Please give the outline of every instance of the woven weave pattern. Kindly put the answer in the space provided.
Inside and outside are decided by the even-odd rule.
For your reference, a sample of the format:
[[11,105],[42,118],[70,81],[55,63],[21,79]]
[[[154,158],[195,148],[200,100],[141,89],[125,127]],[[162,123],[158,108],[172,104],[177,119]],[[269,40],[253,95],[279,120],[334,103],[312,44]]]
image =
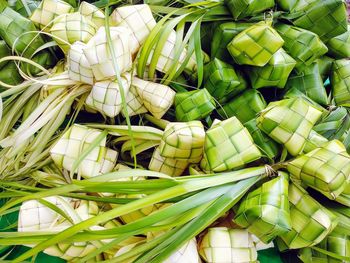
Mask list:
[[335,103],[339,106],[350,106],[350,60],[344,59],[342,60],[336,60],[333,64],[331,79],[332,92]]
[[86,104],[95,109],[108,116],[112,118],[118,115],[122,108],[122,98],[120,89],[122,88],[125,95],[128,94],[130,86],[130,73],[122,76],[121,80],[122,87],[120,87],[117,80],[107,80],[95,83],[92,88],[91,92],[86,100]]
[[200,121],[191,121],[189,122],[177,122],[169,123],[166,127],[159,147],[160,155],[164,157],[182,160],[187,160],[188,162],[195,163],[199,162],[202,157],[205,137],[205,133],[203,125]]
[[248,90],[236,97],[230,102],[228,104],[224,105],[222,109],[219,109],[219,113],[223,116],[227,116],[230,117],[234,116],[238,118],[242,123],[249,121],[255,118],[259,112],[263,110],[267,105],[261,93],[255,90]]
[[148,168],[149,170],[159,172],[166,174],[170,176],[178,176],[182,175],[184,171],[187,167],[189,163],[187,161],[172,159],[174,158],[166,158],[161,156],[160,153],[159,147],[157,147],[154,151],[150,162]]
[[[33,40],[33,36],[37,33],[29,34],[23,34],[31,31],[35,31],[37,30],[33,23],[28,19],[20,15],[7,6],[0,14],[1,25],[0,30],[0,35],[2,39],[6,41],[6,42],[10,47],[14,47],[16,51],[26,57],[30,57],[35,52],[37,48],[41,47],[45,43],[40,35]],[[30,45],[27,44],[30,43]]]
[[324,0],[320,1],[314,1],[301,9],[301,16],[292,22],[297,26],[311,31],[315,33],[322,39],[329,39],[336,36],[342,34],[347,31],[347,16],[346,7],[344,1],[340,0]]
[[288,89],[295,88],[299,90],[306,95],[311,99],[316,102],[322,105],[328,105],[328,99],[325,87],[324,86],[322,78],[320,74],[319,68],[318,64],[315,62],[309,66],[306,66],[299,74],[295,74],[289,78],[286,87]]
[[303,150],[305,143],[316,121],[320,118],[322,113],[302,98],[293,98],[270,103],[267,108],[263,111],[257,119],[257,123],[258,127],[273,139],[279,143],[283,144],[291,155],[296,156]]
[[65,14],[57,18],[51,27],[50,32],[53,36],[54,39],[62,50],[67,53],[70,47],[70,45],[77,41],[82,41],[80,42],[86,43],[95,35],[97,27],[93,22],[83,16],[79,13],[75,12],[77,13]]
[[215,58],[214,60],[207,64],[204,68],[204,77],[203,82],[205,83],[204,86],[208,92],[220,102],[225,101],[228,96],[231,97],[236,95],[245,89],[245,85],[240,85],[241,83],[234,69],[231,65],[219,60],[219,59]]
[[215,108],[215,101],[204,87],[203,89],[187,92],[182,92],[176,93],[175,98],[176,119],[179,121],[186,121],[197,120],[202,119],[209,115]]
[[36,8],[30,17],[30,20],[34,22],[35,24],[41,28],[48,27],[49,29],[52,25],[53,24],[49,25],[55,18],[63,14],[73,13],[74,9],[71,5],[70,5],[64,1],[60,0],[43,0],[40,4],[37,9]]
[[296,60],[307,65],[311,65],[317,58],[327,53],[328,49],[325,45],[315,33],[299,28],[291,26],[284,24],[277,24],[275,27],[278,32],[285,41],[284,47],[289,54]]
[[148,5],[144,4],[139,5],[125,6],[117,8],[114,11],[111,15],[111,21],[117,25],[122,26],[129,28],[132,33],[131,36],[131,51],[134,55],[137,52],[148,36],[156,24],[156,22]]
[[290,213],[292,221],[292,230],[285,234],[280,235],[280,237],[276,240],[280,250],[291,249],[295,249],[312,246],[317,244],[323,240],[334,228],[338,222],[337,217],[325,208],[315,200],[304,190],[302,188],[291,183],[289,189]]
[[211,44],[211,58],[216,58],[229,63],[229,62],[233,61],[227,49],[227,46],[232,40],[235,36],[244,30],[253,25],[253,23],[245,23],[225,22],[227,23],[222,23],[218,25],[214,32],[213,38]]
[[281,9],[287,11],[291,11],[292,9],[299,0],[275,0],[275,1]]
[[275,4],[274,0],[266,0],[262,1],[256,0],[225,0],[225,3],[235,20],[241,19],[246,17],[255,15],[273,7]]
[[253,119],[248,122],[244,123],[244,125],[253,138],[254,142],[258,147],[264,156],[265,156],[271,159],[277,156],[278,152],[279,152],[279,148],[278,144],[269,137],[264,133],[257,127],[256,119]]
[[148,112],[144,105],[143,102],[136,89],[135,86],[131,85],[130,88],[129,92],[126,97],[127,110],[130,117],[131,116],[137,115],[140,114]]
[[[113,65],[112,59],[107,42],[105,27],[100,27],[95,35],[91,39],[87,44],[87,47],[83,50],[86,57],[92,68],[94,75],[97,81],[103,80],[108,78],[115,77],[117,73]],[[110,27],[111,43],[115,53],[117,63],[120,73],[123,73],[131,69],[132,61],[129,44],[130,46],[129,40],[130,32],[127,28],[121,27]]]
[[93,85],[94,81],[94,77],[91,66],[90,65],[83,51],[84,47],[85,49],[87,45],[81,42],[77,41],[71,47],[68,53],[67,61],[68,63],[68,74],[70,79],[85,83],[92,85]]
[[334,199],[342,193],[350,180],[350,156],[348,155],[344,146],[340,141],[333,140],[321,148],[318,148],[289,162],[287,168],[290,173],[296,180],[300,181],[306,185],[319,191],[331,199]]
[[225,227],[216,227],[214,228],[209,228],[207,233],[203,238],[200,245],[200,254],[205,261],[209,263],[227,262],[236,263],[252,263],[257,262],[257,252],[252,239],[251,235],[246,230],[240,229],[229,229]]
[[[92,129],[79,125],[74,125],[66,132],[63,135],[50,150],[51,157],[57,166],[71,171],[74,163],[80,156],[82,152],[87,149],[97,136],[99,136],[101,132],[98,130]],[[117,157],[117,152],[105,147],[106,142],[106,138],[104,138],[97,147],[94,148],[82,161],[77,169],[79,174],[84,177],[91,177],[111,171],[115,165]]]
[[281,48],[281,49],[276,52],[265,66],[260,68],[258,67],[252,67],[249,69],[249,73],[251,81],[253,88],[273,87],[284,88],[289,76],[296,64],[296,61],[290,56]]
[[288,188],[288,175],[284,173],[280,173],[278,177],[265,183],[247,195],[240,204],[233,221],[244,228],[247,228],[249,232],[257,236],[263,242],[268,243],[274,239],[277,236],[287,232],[291,229],[291,221],[289,213]]
[[89,19],[97,26],[97,29],[105,24],[105,16],[103,12],[100,9],[93,5],[87,2],[83,1],[80,5],[78,11],[80,14]]
[[329,50],[329,53],[333,56],[337,58],[346,58],[350,57],[350,26],[348,26],[348,31],[340,35],[330,39],[326,44]]
[[156,117],[160,119],[168,110],[172,105],[174,101],[175,93],[170,87],[155,82],[147,81],[134,77],[131,85],[134,86],[138,94],[142,100],[146,109]]
[[252,138],[248,131],[239,121],[235,116],[228,119],[217,123],[207,130],[205,139],[203,160],[201,162],[201,168],[206,171],[220,172],[235,169],[260,158],[262,155],[254,143]]
[[256,66],[262,66],[266,65],[271,58],[273,54],[279,50],[283,46],[284,42],[277,32],[266,22],[260,22],[246,29],[240,33],[228,44],[227,49],[237,64],[244,64]]

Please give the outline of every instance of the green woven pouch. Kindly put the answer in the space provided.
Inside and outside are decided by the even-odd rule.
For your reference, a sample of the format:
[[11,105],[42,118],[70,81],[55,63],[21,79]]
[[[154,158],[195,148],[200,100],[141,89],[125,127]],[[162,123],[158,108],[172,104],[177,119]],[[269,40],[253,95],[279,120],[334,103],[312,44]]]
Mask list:
[[37,34],[35,33],[21,35],[30,31],[37,31],[37,30],[33,23],[28,19],[24,17],[7,6],[6,8],[1,11],[0,16],[0,37],[5,41],[11,49],[14,46],[17,53],[25,57],[30,58],[35,51],[45,43],[43,39],[40,35],[33,40],[33,37]]
[[[315,0],[311,1],[306,1],[311,3],[305,4],[301,8],[301,3],[305,2],[300,0],[296,7],[295,13],[299,16],[293,20],[293,24],[299,27],[306,29],[315,33],[323,40],[326,40],[342,34],[347,31],[347,14],[346,7],[344,1],[340,0]],[[293,16],[297,15],[292,12]]]
[[332,94],[336,105],[341,106],[350,106],[350,60],[344,59],[340,60],[338,60],[334,61],[332,69],[332,74],[330,79],[332,88]]
[[176,93],[175,97],[175,101],[176,119],[179,121],[186,121],[197,120],[202,119],[209,115],[215,108],[215,101],[207,90],[204,88],[197,90],[188,92],[184,92]]
[[348,28],[347,32],[330,39],[326,44],[329,50],[329,54],[336,58],[346,58],[350,57],[350,26],[348,26]]
[[271,27],[271,22],[262,21],[262,22],[257,23],[241,32],[236,36],[233,39],[228,45],[227,48],[230,54],[233,58],[236,63],[241,65],[244,64],[255,66],[263,66],[267,64],[273,55],[275,53],[283,46],[284,42],[280,35]]
[[274,0],[263,0],[265,1],[257,0],[225,0],[225,3],[232,15],[235,20],[241,19],[249,16],[253,16],[273,7],[274,7],[275,3]]
[[218,111],[221,116],[225,118],[235,116],[243,123],[245,123],[255,118],[257,114],[261,111],[266,108],[267,105],[262,95],[259,91],[255,90],[248,90],[240,95],[234,98],[227,104],[222,107]]
[[240,204],[235,214],[234,222],[243,228],[247,228],[249,232],[257,236],[262,241],[265,243],[269,243],[279,235],[283,234],[291,230],[291,219],[289,213],[288,188],[288,174],[280,172],[278,177],[264,183],[259,187],[253,191],[249,192]]
[[257,126],[269,136],[277,142],[283,144],[291,155],[295,156],[302,152],[307,139],[314,125],[321,116],[322,112],[320,111],[307,101],[299,97],[288,99],[272,102],[261,112],[257,119]]
[[319,57],[327,53],[328,49],[324,43],[320,39],[316,34],[310,31],[289,25],[283,24],[278,24],[274,26],[285,42],[283,48],[296,60],[301,64],[310,65]]
[[253,25],[253,23],[226,22],[217,26],[217,27],[213,35],[212,41],[211,44],[211,57],[212,59],[217,58],[221,60],[229,63],[233,62],[232,58],[229,53],[227,49],[227,45],[231,42],[234,37],[244,30]]
[[281,49],[276,52],[272,57],[268,63],[263,67],[250,67],[248,72],[251,82],[253,88],[273,87],[284,88],[289,76],[296,64],[296,61],[290,56],[281,48]]
[[330,199],[335,199],[344,191],[345,187],[350,181],[350,156],[348,155],[344,146],[339,140],[332,140],[321,148],[317,148],[307,154],[298,157],[287,164],[287,168],[291,175],[293,180],[300,182],[320,192]]
[[292,230],[286,233],[281,235],[276,239],[278,247],[281,251],[288,249],[295,249],[313,246],[319,243],[334,229],[338,222],[337,217],[314,199],[302,188],[293,183],[289,185],[288,197],[290,202],[290,213],[292,226]]
[[259,148],[263,155],[264,155],[270,159],[272,159],[276,157],[279,153],[280,148],[279,145],[264,133],[257,127],[256,119],[253,119],[243,124],[247,129],[251,135],[255,143]]
[[207,130],[205,139],[204,150],[204,155],[200,165],[203,170],[208,171],[219,172],[231,170],[235,168],[241,167],[246,164],[261,158],[261,154],[248,131],[240,122],[236,117],[232,117],[223,121],[219,121]]
[[22,15],[22,16],[27,18],[40,4],[40,1],[34,0],[25,0],[26,6],[23,5],[23,1],[21,0],[14,0],[12,1],[7,1],[9,7],[10,7],[15,11]]
[[224,62],[214,57],[214,60],[207,64],[204,68],[204,77],[203,82],[205,83],[204,86],[211,95],[217,100],[222,103],[226,101],[228,97],[232,97],[236,95],[246,88],[246,85],[241,85],[240,79],[231,65]]
[[191,121],[187,122],[172,122],[167,125],[164,131],[161,142],[159,147],[160,155],[163,157],[187,161],[191,163],[197,163],[201,160],[203,153],[203,149],[205,137],[205,133],[203,125],[200,121]]
[[318,64],[316,62],[306,67],[301,72],[297,74],[293,74],[288,80],[286,86],[287,89],[295,88],[301,91],[311,99],[316,102],[322,105],[328,105],[328,98],[323,82],[322,77],[321,77]]

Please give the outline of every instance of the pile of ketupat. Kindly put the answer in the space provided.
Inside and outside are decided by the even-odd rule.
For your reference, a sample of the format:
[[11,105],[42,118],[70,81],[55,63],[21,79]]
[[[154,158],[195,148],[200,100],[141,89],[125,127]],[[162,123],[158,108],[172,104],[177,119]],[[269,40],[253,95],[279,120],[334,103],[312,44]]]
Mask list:
[[[0,152],[1,218],[18,213],[18,219],[4,226],[0,235],[1,260],[15,263],[33,259],[40,252],[71,262],[199,263],[259,262],[257,251],[272,247],[284,254],[293,253],[292,262],[350,262],[350,114],[350,34],[345,3],[341,0],[273,0],[177,1],[149,0],[142,3],[123,3],[119,1],[82,2],[73,0],[11,1],[0,0],[0,107]],[[14,255],[12,248],[17,245],[31,247],[23,253]]]

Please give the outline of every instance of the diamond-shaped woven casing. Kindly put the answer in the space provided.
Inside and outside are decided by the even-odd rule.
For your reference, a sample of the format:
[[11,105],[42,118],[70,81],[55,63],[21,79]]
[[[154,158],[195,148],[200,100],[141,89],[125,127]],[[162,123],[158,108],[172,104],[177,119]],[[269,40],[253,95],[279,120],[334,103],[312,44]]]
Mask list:
[[180,92],[176,93],[175,98],[176,119],[179,121],[186,121],[197,120],[202,119],[209,115],[215,108],[215,101],[209,93],[205,88],[201,89],[187,92]]
[[104,114],[107,116],[112,118],[118,115],[122,109],[122,103],[121,88],[123,88],[124,93],[126,97],[129,92],[130,84],[130,79],[131,77],[129,73],[125,73],[127,74],[121,76],[122,87],[120,87],[117,80],[106,80],[98,82],[94,84],[90,93],[86,100],[86,104]]
[[[18,231],[23,232],[38,232],[42,231],[46,232],[51,231],[62,231],[73,225],[55,211],[36,200],[31,200],[23,203],[21,206],[19,214],[19,226]],[[76,201],[57,196],[51,196],[53,197],[44,198],[44,200],[64,211],[70,217],[73,222],[77,223],[97,215],[98,213],[98,207],[96,202],[82,200]],[[83,257],[97,248],[96,243],[86,242],[74,242],[70,243],[59,243],[44,250],[46,254],[59,257],[65,260],[71,260],[75,258]],[[100,226],[93,226],[94,230],[103,230],[104,228]],[[40,228],[30,226],[33,224],[37,224],[40,223]],[[33,248],[34,244],[24,244]],[[72,210],[75,210],[73,215]]]
[[[336,254],[337,256],[350,257],[350,237],[347,233],[347,229],[342,228],[344,227],[339,227],[340,223],[326,238],[319,243],[316,247],[320,248],[332,253]],[[346,261],[335,259],[334,257],[328,256],[311,248],[304,248],[300,250],[298,256],[303,262],[308,263],[312,260],[311,262],[339,263],[346,262]]]
[[61,48],[65,54],[69,51],[70,45],[77,41],[82,41],[80,42],[86,43],[95,35],[97,27],[92,21],[86,18],[76,11],[75,13],[66,14],[62,15],[55,20],[50,30],[50,32],[60,48]]
[[135,86],[131,85],[130,88],[129,92],[126,97],[127,110],[130,117],[131,116],[132,116],[148,112],[148,111],[144,105],[143,102],[136,89]]
[[347,14],[345,2],[341,0],[324,0],[320,1],[314,0],[312,2],[304,6],[304,8],[299,9],[298,12],[300,12],[300,16],[294,20],[293,19],[293,24],[297,26],[311,31],[315,33],[322,39],[329,39],[336,36],[342,34],[347,31]]
[[164,157],[182,160],[187,161],[191,163],[195,163],[199,162],[202,157],[203,153],[203,149],[205,137],[205,133],[203,125],[200,121],[192,121],[188,122],[174,122],[167,124],[159,147],[160,155]]
[[24,6],[22,1],[18,1],[17,0],[13,1],[7,1],[9,7],[14,10],[20,14],[24,17],[28,17],[30,15],[28,11],[32,12],[31,13],[35,11],[35,9],[39,6],[41,1],[35,0],[29,0],[25,1],[26,6]]
[[296,61],[290,56],[281,48],[281,49],[276,52],[272,57],[268,63],[263,67],[250,67],[248,72],[251,80],[252,87],[256,89],[266,87],[273,87],[284,88],[290,74],[296,65]]
[[[99,130],[88,128],[84,126],[75,124],[68,130],[61,137],[53,146],[50,151],[51,157],[57,166],[71,171],[74,163],[80,156],[101,133]],[[87,178],[97,176],[97,175],[109,172],[114,168],[118,153],[115,151],[105,147],[106,141],[105,137],[100,143],[100,144],[93,149],[80,164],[77,169],[78,174]]]
[[232,62],[232,58],[229,53],[227,49],[227,46],[232,40],[235,36],[244,30],[253,25],[253,23],[246,23],[226,22],[218,25],[215,30],[213,36],[211,44],[211,58],[214,59],[216,58],[229,63]]
[[288,80],[286,86],[287,89],[295,88],[299,90],[306,95],[311,99],[316,102],[322,105],[328,105],[328,99],[327,95],[319,69],[317,62],[315,62],[309,66],[304,67],[300,73],[294,74],[291,75]]
[[259,112],[266,108],[267,105],[262,95],[259,91],[255,90],[248,90],[240,95],[232,99],[230,102],[223,106],[223,108],[218,110],[221,116],[226,117],[226,116],[230,117],[234,116],[238,118],[240,122],[244,123],[251,120],[255,118]]
[[296,98],[292,98],[270,103],[265,110],[263,110],[257,120],[258,127],[273,139],[279,143],[283,144],[291,155],[295,156],[302,152],[306,141],[314,125],[323,113],[317,109],[303,98],[298,97]]
[[264,183],[259,187],[253,191],[249,192],[247,196],[243,200],[236,211],[234,221],[236,223],[258,237],[263,242],[268,243],[278,236],[291,230],[291,221],[289,212],[288,189],[288,176],[286,173],[280,172],[278,177]]
[[279,236],[276,240],[280,250],[293,249],[314,246],[323,240],[334,228],[338,222],[338,218],[314,199],[301,187],[292,183],[289,185],[289,189],[290,213],[292,226],[292,230]]
[[314,150],[304,155],[302,155],[293,160],[288,163],[287,168],[290,173],[292,178],[308,186],[313,188],[322,193],[330,199],[334,199],[342,193],[350,180],[350,156],[347,154],[346,149],[342,143],[337,140],[333,140],[322,147]]
[[273,55],[276,52],[284,45],[284,41],[275,30],[271,27],[271,23],[265,22],[259,22],[241,32],[236,36],[233,39],[228,45],[227,48],[229,52],[237,64],[244,64],[256,66],[262,66],[266,65]]
[[227,7],[231,13],[234,19],[236,20],[244,18],[248,16],[253,16],[273,7],[274,7],[275,3],[274,0],[266,0],[262,1],[256,0],[225,0],[225,3]]
[[[30,200],[22,203],[19,213],[18,220],[18,232],[23,232],[44,231],[51,228],[55,228],[54,223],[61,217],[58,213],[53,210],[49,209],[48,207],[36,200]],[[69,198],[53,196],[44,198],[44,200],[56,206],[64,211],[64,201],[69,202]]]
[[255,144],[256,144],[263,155],[271,159],[275,158],[278,154],[280,149],[279,145],[264,133],[257,127],[256,119],[252,119],[244,124],[244,125],[247,129],[251,135],[253,139]]
[[204,145],[204,153],[203,158],[200,164],[202,169],[206,171],[221,172],[244,166],[244,165],[260,158],[261,154],[248,131],[239,121],[236,117],[231,117],[229,119],[215,123],[207,130]]
[[326,44],[329,50],[329,53],[336,58],[346,58],[350,57],[350,26],[348,26],[348,28],[347,32],[333,38],[326,42]]
[[171,158],[161,157],[159,147],[157,147],[154,151],[148,167],[149,170],[159,172],[166,174],[170,176],[178,176],[182,175],[184,171],[187,167],[190,164],[185,160],[179,160]]
[[[7,6],[0,14],[1,25],[0,28],[0,36],[10,47],[14,47],[16,52],[26,57],[31,57],[34,52],[45,43],[43,39],[40,35],[34,38],[37,34],[35,32],[37,29],[32,21],[22,16]],[[33,34],[27,34],[27,32],[33,32],[34,30]]]
[[174,101],[175,93],[170,87],[155,82],[147,81],[134,77],[131,84],[135,88],[143,103],[146,109],[155,117],[159,119],[165,114],[172,105]]
[[204,236],[200,243],[199,252],[202,257],[206,262],[211,263],[227,262],[236,263],[252,263],[257,262],[257,252],[251,236],[247,230],[241,229],[229,229],[225,227],[216,227],[214,228],[209,228],[208,231]]
[[328,49],[324,43],[320,39],[316,34],[310,31],[296,27],[284,24],[276,24],[275,27],[278,32],[285,41],[283,48],[296,60],[301,64],[310,65],[319,57],[327,53]]
[[224,62],[214,57],[214,60],[207,64],[204,68],[204,76],[203,80],[204,84],[204,88],[206,88],[210,94],[220,102],[225,101],[227,97],[231,97],[236,95],[246,88],[244,81],[241,83],[239,78],[234,69],[231,65]]
[[104,26],[105,22],[105,18],[104,11],[103,13],[100,9],[93,5],[87,2],[83,1],[80,5],[78,11],[80,14],[89,19],[97,26],[97,28]]
[[334,59],[330,57],[326,56],[322,56],[322,57],[316,60],[317,63],[319,67],[319,71],[321,75],[321,77],[324,82],[328,79],[331,72],[331,70],[333,63]]
[[343,60],[336,60],[333,64],[331,78],[332,94],[335,102],[337,106],[350,106],[350,60],[346,59],[341,59]]
[[133,54],[137,53],[137,52],[148,36],[156,24],[156,22],[148,5],[144,4],[140,4],[138,5],[124,6],[115,9],[111,15],[111,21],[117,25],[129,28],[132,33],[130,38],[130,49]]
[[52,26],[52,21],[57,17],[63,14],[66,14],[74,12],[74,8],[71,5],[66,2],[62,0],[43,0],[38,7],[34,11],[30,17],[30,19],[33,23],[41,28],[47,27],[45,28],[48,29]]
[[[83,50],[86,57],[91,66],[95,77],[97,81],[103,80],[108,78],[115,77],[117,73],[113,64],[112,59],[107,42],[105,27],[100,27],[95,35],[91,39],[87,44],[87,47]],[[112,45],[115,52],[117,64],[119,70],[121,74],[131,69],[132,61],[130,50],[130,44],[129,40],[130,32],[127,28],[123,27],[110,27],[110,32]]]
[[84,48],[86,48],[86,44],[78,41],[72,45],[68,53],[67,59],[68,65],[68,74],[70,79],[85,83],[92,85],[93,85],[94,81],[94,77],[91,66],[90,65],[83,51]]

